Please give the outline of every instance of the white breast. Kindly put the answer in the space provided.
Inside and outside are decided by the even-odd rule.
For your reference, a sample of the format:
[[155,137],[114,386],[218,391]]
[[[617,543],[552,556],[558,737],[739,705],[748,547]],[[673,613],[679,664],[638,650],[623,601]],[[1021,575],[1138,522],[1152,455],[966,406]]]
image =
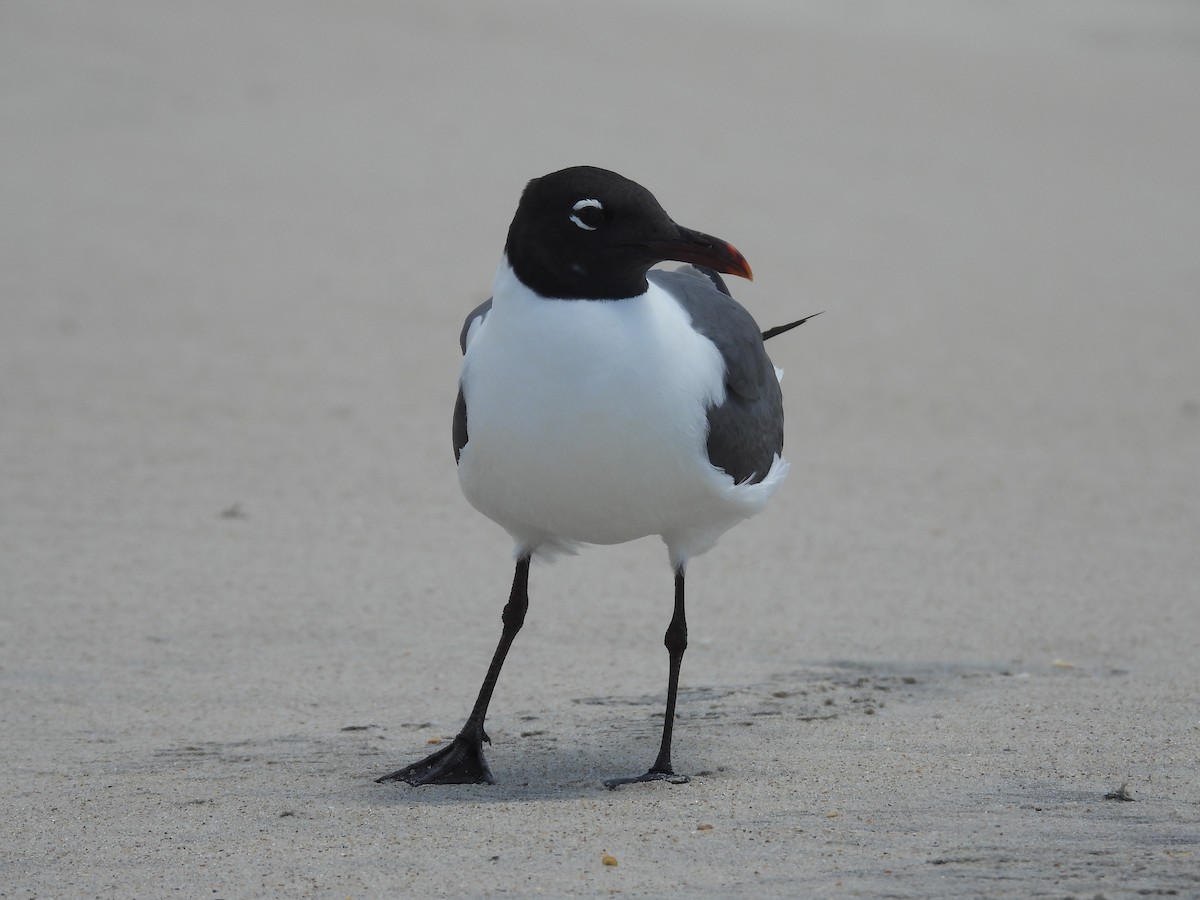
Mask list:
[[731,478],[709,464],[705,450],[708,407],[724,402],[724,363],[715,345],[692,329],[688,315],[665,291],[653,285],[640,297],[614,301],[546,300],[526,289],[503,262],[495,280],[492,307],[486,321],[470,333],[462,373],[469,438],[459,460],[460,485],[471,504],[511,532],[520,552],[568,550],[577,542],[611,544],[659,533],[670,544],[675,564],[711,546],[724,530],[761,508],[787,468],[780,460],[761,484],[735,487]]

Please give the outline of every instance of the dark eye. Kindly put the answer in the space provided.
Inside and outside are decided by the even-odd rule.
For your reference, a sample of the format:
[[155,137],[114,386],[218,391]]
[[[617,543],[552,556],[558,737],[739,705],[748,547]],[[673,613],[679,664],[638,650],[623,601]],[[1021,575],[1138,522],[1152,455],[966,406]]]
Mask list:
[[587,231],[594,231],[604,222],[605,216],[602,204],[597,199],[581,199],[572,206],[573,212],[569,219],[578,227]]

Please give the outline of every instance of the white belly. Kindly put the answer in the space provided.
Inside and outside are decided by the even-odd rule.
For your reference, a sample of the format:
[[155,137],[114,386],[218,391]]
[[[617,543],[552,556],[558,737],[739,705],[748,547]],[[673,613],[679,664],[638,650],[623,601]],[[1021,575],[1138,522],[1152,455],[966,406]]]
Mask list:
[[[459,460],[460,485],[470,503],[512,533],[520,551],[569,549],[574,542],[612,544],[659,533],[682,559],[708,548],[724,530],[759,509],[782,477],[782,470],[759,485],[734,486],[731,478],[707,462],[707,408],[724,401],[724,364],[715,345],[692,329],[686,312],[667,294],[653,284],[644,296],[620,301],[546,301],[526,289],[502,265],[488,318],[470,338],[464,359],[462,383],[466,401],[468,440]],[[763,497],[746,509],[750,491]]]

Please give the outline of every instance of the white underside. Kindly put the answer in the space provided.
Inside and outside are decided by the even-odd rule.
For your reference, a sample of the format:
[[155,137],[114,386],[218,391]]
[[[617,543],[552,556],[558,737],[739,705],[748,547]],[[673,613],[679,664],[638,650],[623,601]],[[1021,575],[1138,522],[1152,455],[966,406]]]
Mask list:
[[458,461],[460,484],[470,504],[511,533],[518,554],[573,552],[579,543],[616,544],[657,533],[666,542],[674,567],[714,546],[720,535],[738,522],[759,512],[786,475],[787,464],[777,455],[767,476],[759,483],[736,485],[731,477],[707,462],[707,408],[724,400],[724,365],[716,346],[691,328],[689,316],[666,292],[652,284],[645,296],[617,301],[544,300],[525,288],[503,261],[494,283],[492,308],[485,321],[470,330],[462,371],[469,439]]

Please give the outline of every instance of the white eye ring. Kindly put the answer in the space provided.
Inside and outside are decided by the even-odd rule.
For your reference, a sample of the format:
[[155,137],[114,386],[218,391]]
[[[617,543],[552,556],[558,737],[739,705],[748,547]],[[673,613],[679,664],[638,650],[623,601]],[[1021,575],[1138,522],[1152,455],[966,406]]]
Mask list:
[[[597,199],[583,199],[576,202],[572,207],[573,211],[577,212],[586,208],[594,208],[603,212],[603,205]],[[576,226],[584,230],[591,231],[597,230],[597,226],[590,226],[586,224],[576,215],[571,215],[569,218]]]

